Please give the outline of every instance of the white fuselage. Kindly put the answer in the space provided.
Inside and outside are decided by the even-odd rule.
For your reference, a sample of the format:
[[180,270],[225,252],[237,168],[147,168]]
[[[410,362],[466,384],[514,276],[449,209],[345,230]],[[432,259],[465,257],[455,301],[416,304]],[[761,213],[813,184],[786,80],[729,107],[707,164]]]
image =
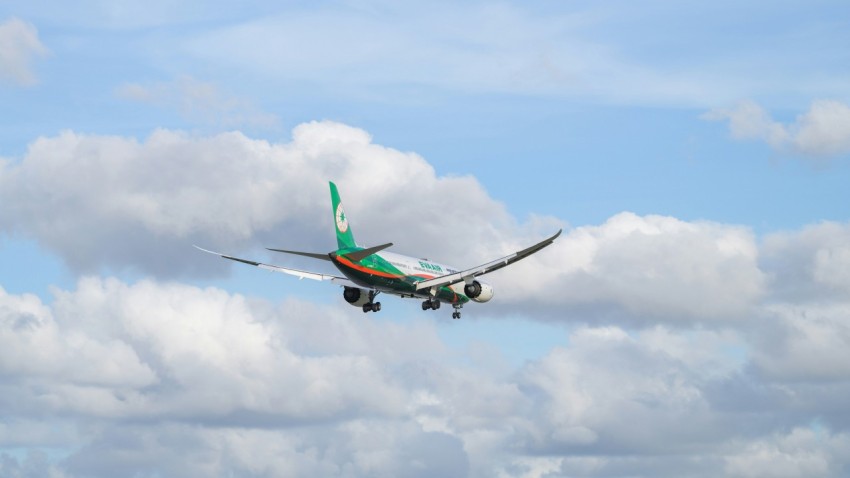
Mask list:
[[[386,251],[382,251],[379,255],[406,275],[423,276],[427,278],[431,278],[458,272],[458,268],[425,259],[421,259]],[[464,294],[464,282],[449,286],[453,291],[459,294]]]

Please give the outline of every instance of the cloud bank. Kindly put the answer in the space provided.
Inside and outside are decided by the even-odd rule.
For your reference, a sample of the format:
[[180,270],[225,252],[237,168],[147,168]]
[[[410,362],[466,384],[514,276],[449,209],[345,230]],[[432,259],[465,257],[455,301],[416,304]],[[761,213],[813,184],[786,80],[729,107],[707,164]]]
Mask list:
[[[505,365],[500,350],[450,347],[427,318],[408,323],[357,314],[337,297],[336,305],[318,305],[287,296],[278,304],[162,279],[215,273],[230,264],[192,253],[191,242],[243,252],[265,245],[320,250],[333,248],[326,179],[339,182],[359,241],[371,244],[391,239],[408,251],[443,252],[456,263],[475,262],[522,248],[562,224],[557,218],[533,217],[519,222],[472,177],[440,177],[422,157],[375,144],[367,132],[332,121],[298,125],[288,143],[259,142],[237,132],[201,136],[159,129],[145,139],[65,133],[36,140],[22,158],[6,161],[0,170],[0,229],[34,239],[64,259],[76,273],[103,268],[130,268],[153,276],[135,283],[94,277],[81,278],[74,290],[55,289],[53,302],[0,291],[0,404],[7,413],[0,425],[0,444],[27,452],[0,457],[0,476],[235,475],[426,476],[764,476],[841,476],[850,464],[850,421],[845,402],[850,389],[848,309],[850,278],[847,274],[849,224],[826,222],[757,239],[747,227],[623,212],[600,224],[570,228],[551,248],[491,277],[499,292],[497,307],[474,309],[489,317],[532,310],[534,318],[569,324],[566,340],[521,364]],[[446,241],[446,231],[456,232],[464,241]],[[434,204],[412,214],[409,204]],[[461,204],[464,215],[443,214]]]
[[[746,332],[694,330],[684,335],[659,325],[632,335],[619,326],[577,327],[562,345],[520,366],[504,371],[444,344],[431,322],[391,323],[360,317],[352,321],[345,305],[326,307],[290,299],[276,306],[216,289],[143,281],[131,285],[114,279],[83,278],[73,291],[56,290],[52,305],[31,296],[0,293],[0,365],[5,417],[1,435],[4,446],[30,449],[27,458],[4,457],[0,470],[10,477],[29,466],[53,471],[55,476],[109,476],[133,474],[278,476],[317,473],[335,476],[390,475],[492,476],[540,473],[547,468],[556,476],[630,474],[637,475],[759,476],[786,462],[786,476],[840,476],[850,455],[847,414],[844,408],[820,416],[819,432],[808,426],[808,411],[843,398],[850,376],[846,368],[826,377],[817,387],[798,381],[794,349],[763,350],[755,343],[756,363],[725,351],[751,341]],[[39,457],[43,447],[65,450],[61,460]],[[820,335],[799,336],[800,346],[817,348]],[[830,324],[835,332],[846,328],[837,321]],[[48,429],[37,425],[45,419],[54,424]]]
[[[365,245],[393,241],[398,252],[422,255],[461,266],[472,266],[530,245],[564,224],[555,217],[530,217],[523,222],[513,216],[472,177],[441,176],[420,156],[375,144],[367,131],[328,121],[305,123],[295,128],[291,142],[275,143],[252,139],[237,131],[199,137],[178,131],[158,130],[141,142],[129,137],[84,135],[69,131],[36,140],[21,159],[0,167],[0,231],[32,238],[63,259],[76,274],[115,269],[137,271],[161,278],[194,277],[223,273],[232,265],[195,252],[193,244],[273,262],[289,259],[257,251],[264,247],[283,247],[321,252],[334,249],[326,180],[333,179],[339,184],[358,240]],[[761,244],[747,227],[623,212],[600,225],[571,228],[550,247],[504,272],[488,277],[497,288],[502,308],[508,313],[533,306],[538,317],[644,326],[656,323],[724,325],[751,317],[763,300],[798,298],[802,296],[845,297],[850,289],[850,276],[846,274],[848,224],[826,223],[800,231],[766,236]]]
[[[248,138],[239,131],[198,137],[175,131],[157,130],[141,143],[133,138],[85,135],[69,132],[36,140],[18,163],[6,163],[0,173],[3,207],[0,211],[0,228],[30,236],[57,253],[76,271],[91,271],[101,267],[133,267],[164,277],[190,272],[210,261],[194,261],[189,248],[193,242],[236,252],[250,245],[305,247],[321,251],[334,249],[327,182],[331,178],[340,185],[361,242],[372,243],[390,237],[414,251],[433,255],[438,249],[455,260],[469,251],[468,243],[445,242],[447,230],[474,243],[482,243],[498,229],[512,224],[513,219],[472,177],[437,177],[432,167],[421,157],[373,144],[367,132],[334,122],[313,122],[296,127],[291,142],[275,144]],[[443,213],[454,209],[463,203],[465,215]],[[402,227],[415,221],[421,225],[414,230]]]

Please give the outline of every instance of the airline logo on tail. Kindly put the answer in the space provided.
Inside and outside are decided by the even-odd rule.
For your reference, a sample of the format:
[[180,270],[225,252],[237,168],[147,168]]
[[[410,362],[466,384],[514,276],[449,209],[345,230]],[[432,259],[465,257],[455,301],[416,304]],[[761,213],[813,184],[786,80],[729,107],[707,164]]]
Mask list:
[[228,259],[270,270],[308,279],[333,282],[344,287],[343,298],[351,305],[362,308],[363,312],[379,312],[382,305],[374,300],[379,293],[386,293],[404,298],[420,298],[423,310],[438,310],[442,302],[454,307],[452,318],[460,319],[460,309],[470,301],[481,303],[490,301],[494,295],[494,288],[476,278],[507,266],[539,251],[551,244],[560,235],[561,231],[535,245],[501,258],[472,268],[461,270],[454,267],[383,251],[394,244],[390,243],[365,248],[357,246],[335,183],[329,182],[338,247],[336,251],[325,253],[304,252],[281,249],[269,249],[278,252],[299,255],[332,262],[343,276],[312,272],[265,264],[201,249]]
[[344,210],[342,203],[339,203],[336,209],[336,215],[335,213],[337,227],[340,232],[345,233],[348,229],[348,221],[346,216]]

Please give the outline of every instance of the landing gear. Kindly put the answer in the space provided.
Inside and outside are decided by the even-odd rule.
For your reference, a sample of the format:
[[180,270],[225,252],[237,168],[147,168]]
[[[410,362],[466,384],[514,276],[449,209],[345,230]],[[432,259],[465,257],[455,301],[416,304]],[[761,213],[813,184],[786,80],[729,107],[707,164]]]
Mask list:
[[[423,310],[436,310],[440,308],[441,302],[433,297],[422,302],[421,306]],[[452,315],[452,319],[461,319],[461,314],[460,310],[464,304],[457,303],[452,304],[455,310]]]
[[381,303],[379,302],[376,302],[372,303],[363,304],[362,309],[364,313],[370,312],[377,312],[381,310]]
[[381,302],[374,302],[374,298],[380,293],[374,290],[369,292],[369,302],[363,305],[362,309],[364,313],[373,312],[377,312],[381,310]]
[[442,303],[438,300],[433,298],[431,299],[425,300],[422,304],[422,310],[436,310],[440,308],[441,304]]
[[452,315],[453,320],[454,319],[459,319],[461,318],[461,314],[460,309],[462,308],[463,304],[457,303],[458,304],[453,304],[453,306],[455,310]]

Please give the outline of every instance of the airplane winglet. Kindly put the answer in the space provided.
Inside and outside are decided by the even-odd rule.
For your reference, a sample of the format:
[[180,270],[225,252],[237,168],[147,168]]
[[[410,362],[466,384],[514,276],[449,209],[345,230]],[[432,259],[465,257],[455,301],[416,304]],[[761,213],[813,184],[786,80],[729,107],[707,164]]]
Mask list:
[[555,239],[561,235],[562,230],[560,230],[552,236],[534,245],[509,255],[474,268],[417,282],[415,286],[417,290],[439,286],[439,287],[451,285],[462,281],[468,283],[475,277],[481,275],[500,269],[518,261],[535,253],[553,243]]
[[239,258],[212,251],[202,248],[196,245],[192,245],[196,248],[204,252],[212,254],[217,255],[223,258],[239,262],[254,266],[258,266],[259,267],[264,265],[264,264],[257,262]]
[[209,250],[193,244],[194,245],[192,246],[201,251],[215,255],[222,256],[224,256],[225,255],[214,251]]

